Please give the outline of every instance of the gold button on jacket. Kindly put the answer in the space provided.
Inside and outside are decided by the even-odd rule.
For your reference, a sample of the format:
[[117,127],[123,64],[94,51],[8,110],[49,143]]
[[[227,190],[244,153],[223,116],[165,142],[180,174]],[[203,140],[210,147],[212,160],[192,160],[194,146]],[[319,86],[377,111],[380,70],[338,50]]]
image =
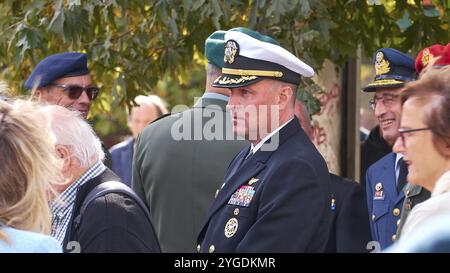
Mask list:
[[399,216],[400,214],[400,209],[396,208],[393,210],[393,215],[395,216]]

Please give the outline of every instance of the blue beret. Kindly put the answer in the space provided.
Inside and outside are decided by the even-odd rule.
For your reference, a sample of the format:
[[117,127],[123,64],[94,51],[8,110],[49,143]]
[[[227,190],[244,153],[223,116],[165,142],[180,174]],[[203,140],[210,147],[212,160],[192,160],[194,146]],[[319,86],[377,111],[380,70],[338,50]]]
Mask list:
[[376,51],[374,55],[373,62],[376,74],[373,82],[368,85],[362,90],[366,92],[373,92],[380,88],[395,88],[402,87],[406,82],[416,80],[415,65],[415,60],[409,56],[397,50],[390,48],[383,48]]
[[35,68],[30,75],[26,81],[24,85],[26,89],[31,89],[36,86],[37,87],[44,87],[51,83],[57,79],[67,77],[80,76],[85,75],[90,73],[87,67],[87,55],[83,53],[71,52],[67,52],[65,53],[60,53],[49,56],[42,60]]
[[215,65],[220,68],[223,68],[224,64],[223,56],[224,44],[225,46],[224,40],[224,36],[226,32],[220,30],[213,33],[206,39],[205,44],[205,55],[209,63],[211,63]]

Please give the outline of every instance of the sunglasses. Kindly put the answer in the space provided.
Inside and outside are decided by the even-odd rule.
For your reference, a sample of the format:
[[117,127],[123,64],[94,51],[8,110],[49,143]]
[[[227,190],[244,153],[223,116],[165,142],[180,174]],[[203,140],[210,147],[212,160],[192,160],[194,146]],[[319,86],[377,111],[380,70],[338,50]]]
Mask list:
[[50,83],[49,85],[57,87],[62,89],[67,92],[70,99],[77,99],[82,95],[83,91],[85,91],[90,100],[95,100],[98,95],[100,89],[97,87],[92,86],[84,87],[83,87],[79,85],[66,85],[62,84]]

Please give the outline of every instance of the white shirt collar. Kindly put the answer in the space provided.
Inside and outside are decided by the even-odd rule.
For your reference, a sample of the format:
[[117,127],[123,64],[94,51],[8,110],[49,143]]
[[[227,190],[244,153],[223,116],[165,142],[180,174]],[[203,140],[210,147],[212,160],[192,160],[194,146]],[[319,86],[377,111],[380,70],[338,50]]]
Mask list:
[[228,102],[229,98],[228,96],[222,94],[209,92],[205,92],[202,96],[203,99],[215,99],[222,100]]
[[273,131],[261,140],[258,144],[254,145],[251,142],[251,147],[250,151],[254,154],[261,148],[263,144],[275,134],[279,131],[291,121],[295,118],[293,118],[291,119]]

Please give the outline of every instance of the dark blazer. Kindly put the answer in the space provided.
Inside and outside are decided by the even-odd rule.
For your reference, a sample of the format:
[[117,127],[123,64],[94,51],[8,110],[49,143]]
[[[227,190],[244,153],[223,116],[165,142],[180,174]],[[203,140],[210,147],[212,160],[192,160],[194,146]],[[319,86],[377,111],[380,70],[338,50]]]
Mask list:
[[101,253],[128,252],[139,253],[160,252],[157,241],[155,237],[152,225],[147,219],[145,213],[133,199],[123,195],[115,193],[110,193],[96,199],[86,209],[80,223],[78,228],[75,227],[74,218],[78,216],[82,204],[85,198],[96,186],[104,182],[111,181],[121,181],[111,170],[106,169],[102,174],[87,182],[80,187],[77,193],[72,216],[63,243],[63,250],[70,253],[71,247],[66,244],[72,241],[78,242],[81,248],[81,253]]
[[[248,143],[244,141],[224,140],[226,133],[232,134],[230,117],[226,109],[227,102],[219,99],[201,98],[193,108],[180,113],[167,116],[156,121],[146,127],[136,142],[133,175],[133,188],[147,203],[150,209],[155,227],[163,252],[196,252],[196,238],[208,209],[213,201],[215,193],[222,183],[226,169],[233,157]],[[202,137],[202,131],[198,134],[197,129],[204,130],[214,119],[222,122],[224,127],[216,129],[217,135],[220,139],[208,140]],[[172,135],[172,128],[178,131],[180,124],[191,126],[191,130],[185,127],[188,137],[192,139],[196,136],[198,140],[176,140]]]
[[198,238],[200,252],[323,252],[328,241],[331,224],[330,200],[330,178],[325,161],[301,128],[296,117],[276,134],[279,138],[279,144],[277,149],[273,151],[258,150],[253,156],[243,162],[250,148],[245,149],[239,153],[231,163],[226,174],[224,186],[219,192],[209,211]]
[[[400,215],[404,198],[404,191],[397,192],[395,169],[395,165],[396,153],[390,153],[375,163],[368,169],[366,177],[366,190],[371,230],[373,240],[380,243],[381,249],[385,249],[395,241],[396,237],[397,223],[400,219]],[[381,185],[382,189],[377,191],[377,184]]]
[[112,171],[120,177],[123,182],[127,185],[131,187],[132,175],[132,165],[134,145],[135,142],[133,138],[130,138],[113,146],[110,150],[112,162]]
[[367,243],[371,241],[371,237],[368,212],[366,198],[366,194],[362,186],[358,183],[330,173],[331,179],[331,197],[332,225],[330,236],[327,246],[326,252],[333,253],[351,253],[368,252],[367,247]]

